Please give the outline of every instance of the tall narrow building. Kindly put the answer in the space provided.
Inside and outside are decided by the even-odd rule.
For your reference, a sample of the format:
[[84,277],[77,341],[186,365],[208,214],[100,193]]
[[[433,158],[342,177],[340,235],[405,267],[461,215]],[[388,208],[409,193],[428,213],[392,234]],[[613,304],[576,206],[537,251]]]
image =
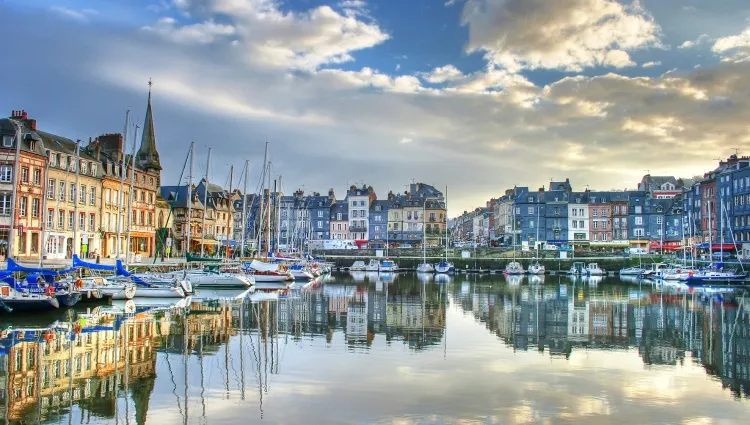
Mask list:
[[160,255],[166,244],[167,240],[156,240],[156,233],[157,226],[156,217],[156,198],[159,191],[160,183],[161,166],[156,145],[156,139],[152,108],[151,81],[149,81],[149,89],[146,113],[142,133],[141,142],[135,158],[135,171],[133,193],[133,206],[129,222],[131,227],[130,252],[151,256]]

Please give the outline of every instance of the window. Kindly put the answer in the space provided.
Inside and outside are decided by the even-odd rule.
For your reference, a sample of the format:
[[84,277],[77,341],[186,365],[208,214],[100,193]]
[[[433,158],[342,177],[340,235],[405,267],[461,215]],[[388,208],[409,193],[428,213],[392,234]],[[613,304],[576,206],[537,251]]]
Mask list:
[[87,199],[87,186],[85,185],[81,185],[80,190],[79,199],[79,203],[81,204],[85,204]]
[[20,200],[19,205],[20,203],[19,212],[19,216],[21,217],[25,217],[27,216],[28,202],[28,198],[26,197],[21,197]]
[[534,198],[532,197],[528,197],[527,200],[529,203],[533,203],[534,202]]
[[120,201],[120,195],[118,190],[115,190],[113,196],[113,201],[115,205],[119,205]]
[[60,210],[58,214],[58,227],[61,231],[62,230],[65,228],[64,224],[65,216],[65,212],[64,210]]
[[48,228],[54,228],[54,210],[48,210],[47,219],[46,224]]
[[636,228],[638,229],[634,229],[634,236],[637,237],[643,237],[644,235],[644,229],[640,228]]
[[636,214],[641,214],[642,212],[642,206],[636,206],[634,207],[635,213]]
[[140,224],[143,225],[145,224],[145,213],[146,212],[142,211],[140,213]]
[[89,204],[91,205],[95,205],[96,203],[96,194],[97,192],[96,187],[91,187],[89,193]]
[[534,228],[535,225],[534,220],[530,220],[529,222],[529,226],[530,228]]
[[33,172],[33,184],[37,186],[40,186],[41,184],[41,170],[39,169],[34,169]]
[[75,184],[71,184],[69,187],[69,202],[75,203],[76,199],[76,189]]
[[573,220],[572,223],[572,227],[575,229],[577,229],[577,220]]
[[584,226],[584,222],[583,220],[579,220],[579,228],[582,229],[586,226]]
[[153,193],[149,193],[148,199],[149,203],[149,204],[153,204],[154,202],[153,197]]
[[657,216],[656,219],[656,224],[658,225],[662,225],[663,221],[663,217],[661,216]]
[[534,207],[528,207],[527,212],[530,215],[534,214]]
[[33,198],[32,201],[32,207],[31,214],[32,218],[38,218],[40,214],[40,200],[37,198]]
[[68,214],[68,229],[73,229],[75,224],[74,219],[75,219],[74,215],[74,211],[69,211]]
[[98,167],[96,163],[92,163],[90,169],[90,173],[92,176],[96,176],[97,174],[97,169]]
[[105,230],[109,231],[112,230],[111,225],[111,215],[110,213],[106,213],[106,223]]
[[2,143],[3,147],[7,147],[9,148],[13,146],[13,144],[14,136],[8,135],[4,135],[2,141]]
[[64,181],[60,181],[59,184],[59,201],[63,201],[65,200],[66,192],[66,184]]
[[594,217],[598,217],[598,211],[595,209],[593,209],[592,212],[592,216]]
[[342,213],[337,213],[337,220],[341,221],[342,219]]
[[8,165],[3,165],[0,169],[0,182],[11,182],[12,178],[12,167]]
[[318,228],[322,228],[323,226],[323,221],[317,221],[317,226]]
[[598,229],[599,228],[598,224],[599,226],[599,222],[595,221],[593,223],[593,227],[594,229]]
[[80,162],[80,173],[82,174],[86,174],[87,172],[87,163],[82,160]]
[[105,191],[105,203],[106,205],[110,205],[111,203],[111,198],[112,192],[111,194],[111,189],[107,188]]
[[521,212],[520,207],[516,207],[515,209],[515,213],[516,215],[520,215]]
[[96,218],[95,214],[90,214],[89,217],[89,231],[91,232],[95,232]]
[[85,230],[86,226],[85,227],[86,222],[86,218],[85,213],[79,213],[79,229],[83,231]]
[[324,217],[323,216],[323,211],[318,211],[317,213],[317,217],[320,218]]
[[643,225],[643,218],[639,216],[635,217],[635,225]]
[[21,170],[21,182],[24,183],[28,183],[29,181],[29,168],[27,167],[22,167]]

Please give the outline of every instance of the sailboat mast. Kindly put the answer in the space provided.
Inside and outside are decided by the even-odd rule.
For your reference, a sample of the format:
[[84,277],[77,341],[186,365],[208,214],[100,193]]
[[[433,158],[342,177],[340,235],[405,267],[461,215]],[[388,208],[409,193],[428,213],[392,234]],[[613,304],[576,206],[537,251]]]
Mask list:
[[268,190],[267,188],[268,196],[266,197],[267,209],[266,207],[265,226],[265,245],[264,256],[267,256],[269,252],[271,252],[271,213],[271,164],[269,161],[268,166],[267,176],[268,182]]
[[195,142],[193,141],[190,146],[190,163],[186,193],[187,212],[186,223],[187,227],[185,231],[186,233],[186,240],[185,253],[190,252],[191,233],[192,211],[192,185],[194,162],[194,146]]
[[276,210],[276,249],[278,252],[280,245],[280,231],[281,225],[280,208],[280,204],[283,188],[283,178],[280,174],[279,178],[278,191],[277,189],[275,212]]
[[447,267],[448,259],[448,247],[449,243],[448,234],[448,208],[447,210],[448,188],[446,184],[445,191],[445,259],[446,265]]
[[423,238],[422,242],[423,248],[423,264],[426,264],[426,242],[427,244],[426,237],[426,222],[425,218],[426,210],[427,199],[426,197],[423,203],[423,212],[422,216],[423,220]]
[[79,242],[78,237],[78,228],[80,224],[79,215],[79,195],[80,159],[80,140],[76,141],[75,160],[75,164],[74,164],[76,172],[75,178],[74,197],[73,201],[74,203],[74,217],[75,215],[73,226],[73,242],[72,247],[74,255],[80,252],[81,246],[76,251],[76,246]]
[[720,256],[721,260],[719,261],[723,262],[723,255],[724,233],[724,204],[723,199],[720,206]]
[[536,246],[536,253],[537,261],[538,263],[539,257],[539,238],[540,216],[540,206],[539,193],[537,196],[537,203],[536,207],[537,211],[536,234],[535,244]]
[[[39,268],[43,268],[43,259],[47,251],[47,237],[46,232],[49,224],[47,220],[49,216],[49,212],[47,210],[47,202],[48,196],[45,194],[43,194],[42,201],[42,219],[40,222],[41,232],[42,250],[42,254],[39,258]],[[44,184],[49,185],[49,166],[45,167]],[[46,158],[49,164],[50,157]],[[53,155],[52,151],[49,156]]]
[[713,252],[712,251],[712,223],[711,208],[711,204],[710,199],[707,204],[708,208],[707,215],[708,213],[708,231],[709,239],[708,243],[709,249],[709,261],[711,265],[713,259],[712,256]]
[[205,176],[204,181],[203,211],[201,229],[201,256],[204,256],[205,252],[204,244],[205,240],[206,228],[205,230],[206,222],[208,191],[208,183],[210,163],[211,152],[211,148],[209,146],[208,151]]
[[247,224],[247,210],[246,206],[248,194],[248,184],[249,162],[248,160],[245,160],[244,171],[244,187],[242,195],[242,201],[241,224],[241,248],[240,257],[244,257],[245,253],[246,228]]
[[229,255],[230,237],[232,226],[232,220],[233,214],[231,213],[232,207],[232,199],[231,201],[233,190],[233,165],[230,166],[229,185],[228,199],[229,211],[227,221],[226,241],[225,250],[225,258],[228,258]]
[[258,241],[256,255],[258,254],[262,246],[263,224],[264,226],[265,202],[262,196],[265,196],[265,185],[267,168],[268,156],[268,141],[265,145],[265,150],[263,166],[261,176],[261,189],[259,193],[260,198],[259,201],[259,208],[260,214],[257,220],[257,230],[256,237]]
[[[123,218],[122,213],[123,204],[122,201],[124,185],[123,162],[123,158],[120,158],[119,170],[120,174],[120,187],[117,198],[118,205],[116,221],[117,232],[116,239],[116,258],[120,259],[121,253],[121,236],[123,224],[122,223]],[[123,137],[124,145],[126,145],[128,140],[129,121],[130,109],[126,110],[126,119]]]
[[136,125],[133,141],[132,151],[130,163],[130,184],[129,199],[127,213],[127,222],[128,224],[126,234],[126,266],[129,266],[130,242],[131,228],[135,221],[132,216],[133,212],[133,207],[135,184],[135,174],[134,161],[136,153],[137,139],[139,127],[140,126]]

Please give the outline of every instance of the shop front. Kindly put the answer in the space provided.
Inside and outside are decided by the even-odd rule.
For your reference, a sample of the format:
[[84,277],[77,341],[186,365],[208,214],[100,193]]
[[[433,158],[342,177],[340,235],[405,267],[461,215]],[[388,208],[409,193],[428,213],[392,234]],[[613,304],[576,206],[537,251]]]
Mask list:
[[129,249],[131,254],[139,255],[147,257],[153,256],[154,244],[154,235],[144,232],[130,232],[130,244]]
[[51,232],[47,235],[47,239],[45,245],[45,254],[44,259],[51,260],[58,260],[65,259],[67,254],[66,249],[66,235],[62,233]]
[[672,252],[682,250],[682,241],[678,240],[674,241],[657,241],[649,241],[649,250],[652,252]]

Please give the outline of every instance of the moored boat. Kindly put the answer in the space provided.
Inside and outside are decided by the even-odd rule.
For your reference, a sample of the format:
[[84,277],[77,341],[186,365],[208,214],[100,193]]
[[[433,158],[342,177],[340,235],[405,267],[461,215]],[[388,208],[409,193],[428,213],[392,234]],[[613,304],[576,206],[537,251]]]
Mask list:
[[366,267],[366,265],[364,261],[356,261],[348,268],[350,272],[351,271],[365,271]]
[[510,275],[519,275],[524,274],[524,269],[522,265],[518,262],[516,261],[512,261],[507,264],[507,265],[504,271],[505,274]]
[[528,273],[532,275],[543,275],[546,273],[546,269],[544,265],[541,264],[537,261],[536,263],[529,265],[528,269]]
[[13,277],[7,276],[0,283],[0,312],[23,312],[44,311],[56,309],[60,307],[60,303],[54,293],[54,288],[50,287],[42,293],[28,291],[23,288],[16,285],[16,281]]
[[441,261],[435,268],[436,273],[443,274],[455,273],[455,267],[453,263],[446,261]]
[[586,268],[586,275],[591,276],[603,276],[606,272],[598,266],[598,263],[589,263]]

